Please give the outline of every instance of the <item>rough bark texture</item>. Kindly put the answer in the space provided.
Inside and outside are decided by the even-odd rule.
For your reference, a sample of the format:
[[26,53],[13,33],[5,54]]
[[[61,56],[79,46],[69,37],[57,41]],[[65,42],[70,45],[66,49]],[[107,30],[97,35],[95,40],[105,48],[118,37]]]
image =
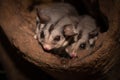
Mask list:
[[[95,48],[92,54],[86,56],[87,52],[83,52],[83,53],[78,55],[78,58],[72,59],[67,59],[59,57],[55,55],[44,52],[38,43],[33,37],[35,33],[35,22],[36,24],[35,18],[36,20],[35,15],[36,17],[35,11],[30,12],[28,9],[28,6],[32,3],[28,0],[24,0],[23,2],[19,0],[1,0],[0,5],[0,24],[6,35],[11,43],[23,53],[21,53],[25,59],[40,67],[42,69],[51,75],[60,80],[68,80],[66,79],[73,80],[79,80],[81,79],[86,80],[91,79],[102,76],[102,74],[103,74],[107,73],[116,62],[118,62],[119,55],[120,49],[120,41],[119,39],[120,31],[119,25],[120,27],[120,17],[119,19],[120,14],[120,10],[117,10],[120,8],[119,3],[120,5],[120,1],[118,0],[112,1],[114,0],[100,0],[100,7],[104,14],[108,17],[109,23],[109,30],[106,32],[102,34],[100,34],[100,36],[97,41],[97,48]],[[102,45],[100,48],[99,43],[103,42],[102,43]]]

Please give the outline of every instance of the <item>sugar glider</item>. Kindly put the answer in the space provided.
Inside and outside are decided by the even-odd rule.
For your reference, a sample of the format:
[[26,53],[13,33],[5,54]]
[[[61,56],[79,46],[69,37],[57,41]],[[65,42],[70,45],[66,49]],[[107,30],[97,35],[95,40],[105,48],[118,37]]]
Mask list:
[[77,26],[76,32],[79,34],[75,36],[75,42],[71,44],[71,45],[66,48],[66,52],[72,57],[76,57],[78,53],[80,53],[81,50],[84,50],[92,48],[94,45],[95,41],[97,38],[99,32],[99,28],[96,26],[96,22],[95,21],[91,16],[86,15],[78,17],[80,18],[80,20]]
[[37,24],[36,35],[39,42],[45,50],[51,50],[55,48],[65,47],[65,46],[69,44],[69,41],[70,37],[74,36],[76,33],[75,27],[77,24],[79,20],[78,18],[78,14],[76,10],[69,4],[65,3],[55,3],[53,4],[48,7],[42,8],[44,9],[40,8],[37,8]]

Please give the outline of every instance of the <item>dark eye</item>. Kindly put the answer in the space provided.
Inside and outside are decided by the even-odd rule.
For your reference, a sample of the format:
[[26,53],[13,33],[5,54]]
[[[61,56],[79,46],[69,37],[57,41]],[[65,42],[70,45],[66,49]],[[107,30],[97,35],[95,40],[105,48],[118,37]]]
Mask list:
[[40,37],[43,38],[44,38],[44,32],[42,30]]
[[85,49],[86,47],[86,43],[81,43],[83,44],[80,44],[79,48],[80,46],[80,49]]
[[59,41],[60,40],[60,36],[56,36],[54,39],[54,41]]

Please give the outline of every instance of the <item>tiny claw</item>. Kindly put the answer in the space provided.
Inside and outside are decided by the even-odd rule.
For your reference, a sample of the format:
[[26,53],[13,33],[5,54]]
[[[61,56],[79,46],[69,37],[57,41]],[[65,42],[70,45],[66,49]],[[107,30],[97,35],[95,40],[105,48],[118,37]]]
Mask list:
[[35,39],[37,40],[37,35],[35,33],[34,38]]
[[65,49],[66,52],[68,52],[68,49]]

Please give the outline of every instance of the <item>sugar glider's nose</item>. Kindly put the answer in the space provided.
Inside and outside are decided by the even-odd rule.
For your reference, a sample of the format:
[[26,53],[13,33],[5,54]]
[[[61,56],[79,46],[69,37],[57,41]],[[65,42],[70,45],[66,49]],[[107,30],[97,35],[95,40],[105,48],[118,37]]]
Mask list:
[[46,44],[42,46],[44,47],[43,48],[46,50],[51,50],[52,48],[50,45]]
[[72,53],[69,55],[73,58],[77,57],[77,54],[76,53]]

